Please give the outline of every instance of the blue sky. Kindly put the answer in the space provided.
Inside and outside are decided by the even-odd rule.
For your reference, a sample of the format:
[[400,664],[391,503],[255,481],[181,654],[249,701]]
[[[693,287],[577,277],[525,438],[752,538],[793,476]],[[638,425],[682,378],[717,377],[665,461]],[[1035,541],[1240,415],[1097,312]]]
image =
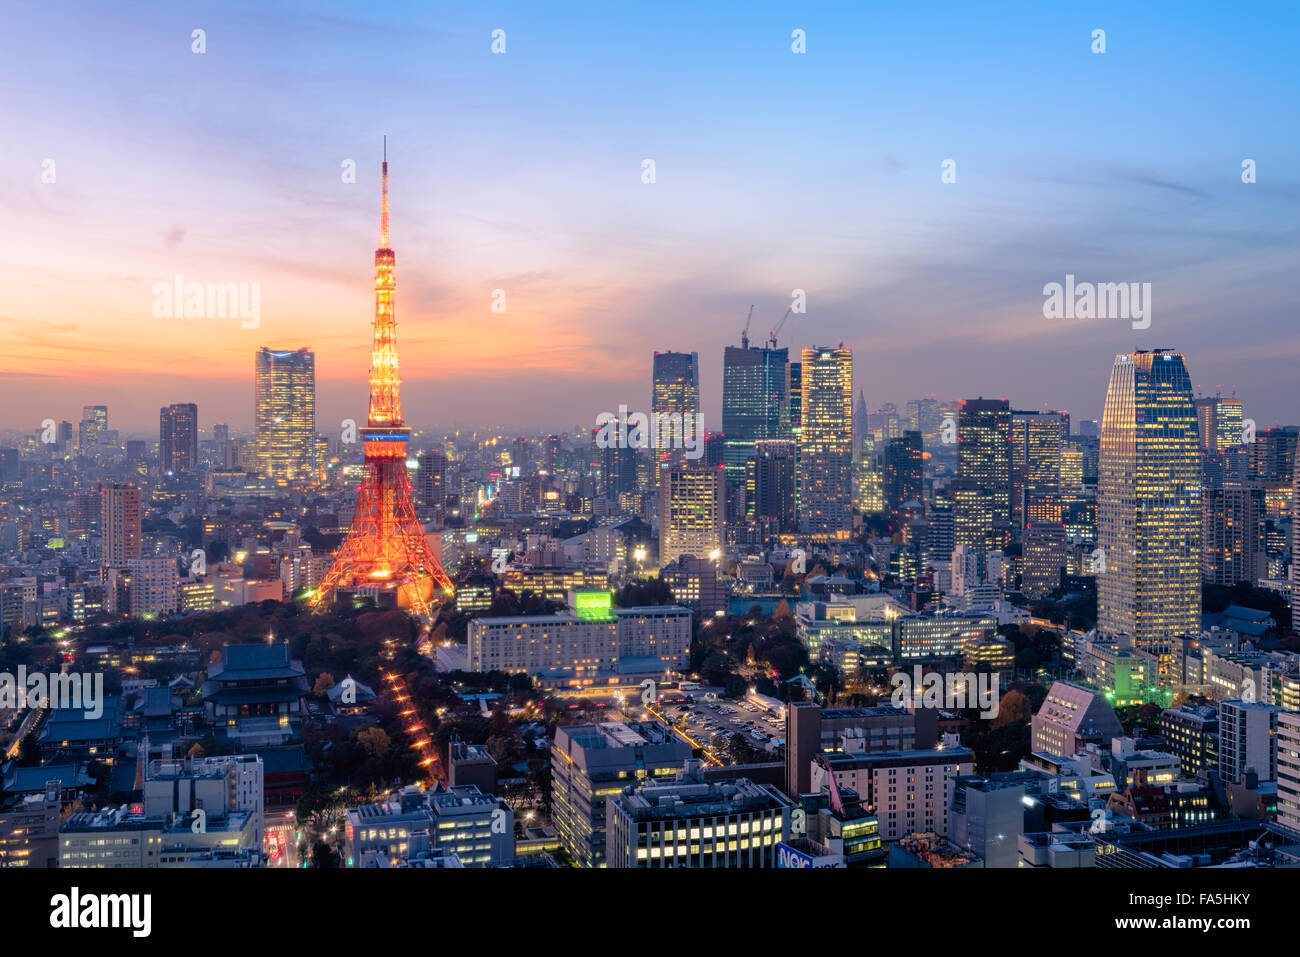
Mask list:
[[[12,224],[0,263],[0,332],[11,346],[0,367],[0,427],[29,427],[27,409],[74,420],[82,403],[108,401],[121,427],[150,424],[162,403],[197,400],[202,422],[251,423],[251,355],[261,345],[317,349],[322,429],[363,407],[380,135],[389,132],[406,414],[415,424],[573,428],[620,404],[646,405],[653,349],[699,351],[707,425],[719,422],[722,346],[735,343],[752,302],[755,340],[780,316],[794,288],[806,290],[809,312],[786,323],[782,345],[849,344],[869,406],[921,396],[1005,395],[1019,408],[1063,407],[1080,417],[1099,416],[1112,356],[1138,348],[1181,348],[1198,387],[1236,389],[1260,425],[1300,421],[1293,381],[1300,345],[1292,287],[1300,258],[1296,4],[987,4],[685,5],[344,3],[18,4],[7,7],[0,47],[0,215]],[[260,329],[153,320],[147,313],[150,282],[180,272],[197,279],[260,282],[265,311]],[[1114,320],[1044,320],[1042,287],[1069,274],[1091,282],[1151,281],[1155,308],[1148,331]],[[42,159],[58,160],[58,183],[39,182]],[[492,290],[507,291],[507,314],[490,312]],[[1258,182],[1241,183],[1242,159],[1256,160]],[[506,55],[491,54],[492,30],[506,30]],[[207,53],[191,53],[192,29],[206,30]],[[340,182],[343,160],[357,161],[357,183]],[[793,29],[806,31],[807,53],[791,53]],[[656,161],[656,183],[640,182],[643,159]],[[941,162],[956,161],[957,182],[941,183]],[[1096,28],[1106,30],[1106,54],[1090,52]]]

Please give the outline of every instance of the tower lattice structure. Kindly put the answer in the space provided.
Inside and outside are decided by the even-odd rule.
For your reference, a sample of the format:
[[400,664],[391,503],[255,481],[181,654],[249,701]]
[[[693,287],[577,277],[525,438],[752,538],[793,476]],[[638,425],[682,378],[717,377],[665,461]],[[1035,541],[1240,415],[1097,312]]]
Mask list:
[[340,589],[364,592],[396,590],[398,604],[427,617],[436,590],[450,596],[454,586],[431,551],[415,511],[406,462],[410,429],[405,426],[401,409],[399,363],[396,339],[394,252],[389,243],[389,194],[386,136],[382,176],[380,241],[374,257],[376,300],[367,427],[361,430],[364,448],[365,477],[359,488],[356,509],[347,536],[311,602],[314,608],[331,602]]

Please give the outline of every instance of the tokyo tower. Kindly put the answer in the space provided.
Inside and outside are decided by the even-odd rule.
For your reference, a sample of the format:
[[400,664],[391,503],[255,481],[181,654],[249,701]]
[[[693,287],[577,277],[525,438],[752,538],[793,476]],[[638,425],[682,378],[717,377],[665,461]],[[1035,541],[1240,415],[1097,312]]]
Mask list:
[[414,508],[407,468],[407,445],[411,431],[404,425],[400,397],[399,361],[396,340],[394,252],[389,243],[389,193],[385,135],[382,179],[380,240],[374,256],[376,300],[367,428],[361,430],[364,448],[365,477],[358,491],[358,500],[349,532],[310,603],[314,609],[328,604],[342,590],[378,596],[382,593],[395,593],[396,604],[429,618],[435,588],[450,596],[454,586],[431,551]]

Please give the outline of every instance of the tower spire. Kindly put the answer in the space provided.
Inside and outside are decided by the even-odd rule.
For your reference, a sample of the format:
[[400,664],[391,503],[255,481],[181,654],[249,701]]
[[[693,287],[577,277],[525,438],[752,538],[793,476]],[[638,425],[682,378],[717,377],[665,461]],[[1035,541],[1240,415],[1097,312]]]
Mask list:
[[389,201],[387,147],[387,135],[384,133],[383,143],[382,185],[381,204],[381,225],[380,248],[389,248]]

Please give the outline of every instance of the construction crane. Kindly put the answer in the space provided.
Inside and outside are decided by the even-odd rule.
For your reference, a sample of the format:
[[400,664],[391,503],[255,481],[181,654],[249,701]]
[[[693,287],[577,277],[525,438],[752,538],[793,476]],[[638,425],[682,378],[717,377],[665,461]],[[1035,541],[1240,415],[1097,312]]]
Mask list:
[[742,335],[741,340],[743,349],[748,349],[749,345],[748,332],[752,318],[752,314],[755,306],[752,303],[749,308],[747,319]]
[[770,331],[769,346],[774,350],[777,346],[777,336],[789,316],[792,312],[793,304],[788,305],[783,315],[776,326]]

